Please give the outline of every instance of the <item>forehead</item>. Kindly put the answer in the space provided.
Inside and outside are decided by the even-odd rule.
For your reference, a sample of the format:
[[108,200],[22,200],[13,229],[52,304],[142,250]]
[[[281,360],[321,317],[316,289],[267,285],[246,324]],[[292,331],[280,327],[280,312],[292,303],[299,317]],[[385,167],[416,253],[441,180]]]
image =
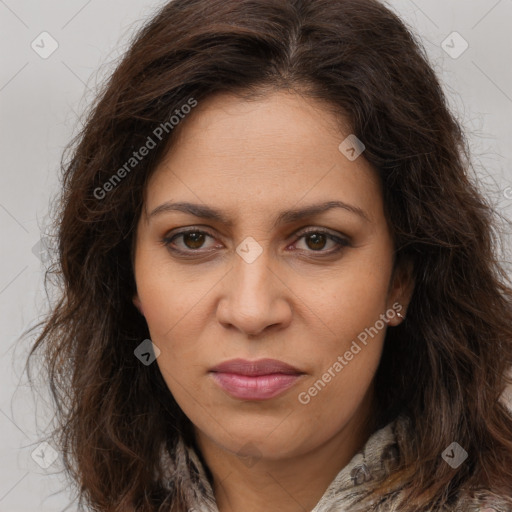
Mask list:
[[256,100],[247,101],[232,95],[220,94],[207,98],[182,123],[172,146],[153,174],[148,184],[145,209],[148,213],[165,201],[188,201],[222,205],[222,209],[238,215],[242,211],[277,211],[282,205],[305,205],[328,200],[346,201],[368,211],[370,216],[378,215],[382,199],[379,179],[376,172],[362,155],[351,162],[338,147],[351,133],[349,127],[325,105],[300,95],[284,92],[277,92]]

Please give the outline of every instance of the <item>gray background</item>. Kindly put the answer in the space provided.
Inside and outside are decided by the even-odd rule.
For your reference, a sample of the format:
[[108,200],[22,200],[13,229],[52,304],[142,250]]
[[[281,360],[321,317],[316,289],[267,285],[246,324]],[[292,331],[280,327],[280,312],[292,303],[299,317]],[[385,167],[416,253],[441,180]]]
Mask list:
[[[2,323],[2,338],[0,349],[0,512],[61,511],[70,503],[63,477],[59,475],[60,466],[58,460],[46,469],[36,463],[30,454],[39,446],[50,417],[46,405],[48,398],[43,389],[34,397],[22,372],[29,343],[18,341],[19,334],[43,313],[42,265],[34,250],[46,223],[49,202],[58,191],[58,166],[63,147],[77,131],[80,115],[94,96],[94,89],[127,47],[130,35],[164,2],[145,0],[45,0],[0,0],[0,42],[2,49],[0,72],[0,145],[1,149],[0,198],[1,259],[0,276],[0,307]],[[490,199],[503,214],[510,219],[512,209],[512,138],[510,120],[512,113],[512,83],[511,54],[512,0],[394,0],[388,3],[416,32],[424,43],[451,103],[468,134],[481,185]],[[45,60],[30,46],[34,40],[41,51],[51,49],[51,40],[40,35],[45,30],[58,44],[57,50]],[[452,54],[461,52],[463,43],[450,33],[459,32],[470,47],[455,59],[443,49],[443,40]],[[504,257],[511,259],[509,240]],[[47,448],[44,456],[48,459],[52,450]]]

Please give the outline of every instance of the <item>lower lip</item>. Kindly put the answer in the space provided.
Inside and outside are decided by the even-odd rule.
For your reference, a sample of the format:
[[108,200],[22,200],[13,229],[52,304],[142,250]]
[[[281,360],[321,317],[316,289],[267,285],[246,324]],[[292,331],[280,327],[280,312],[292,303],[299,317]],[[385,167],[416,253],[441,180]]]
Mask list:
[[214,372],[212,374],[215,381],[222,389],[230,395],[235,398],[247,400],[265,400],[273,398],[277,396],[294,385],[301,375],[297,374],[273,374],[257,376],[250,376],[230,373]]

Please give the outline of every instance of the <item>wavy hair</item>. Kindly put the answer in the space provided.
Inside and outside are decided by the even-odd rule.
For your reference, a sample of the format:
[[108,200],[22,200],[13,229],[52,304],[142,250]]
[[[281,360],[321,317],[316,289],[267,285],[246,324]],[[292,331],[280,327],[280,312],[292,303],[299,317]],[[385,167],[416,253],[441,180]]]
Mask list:
[[[168,389],[156,364],[143,366],[133,351],[150,334],[145,321],[132,303],[135,287],[132,258],[135,228],[142,210],[146,181],[177,137],[168,120],[185,105],[219,92],[230,92],[248,100],[286,88],[322,102],[349,122],[352,131],[367,146],[364,155],[382,179],[385,210],[395,245],[397,265],[411,261],[415,286],[405,322],[387,331],[381,363],[376,375],[378,425],[384,425],[405,408],[412,420],[411,442],[399,468],[377,490],[382,499],[399,487],[409,495],[401,511],[442,510],[462,490],[488,490],[512,499],[512,415],[500,398],[510,381],[507,372],[512,366],[512,287],[499,256],[499,215],[472,179],[469,147],[464,132],[450,107],[422,45],[399,17],[377,0],[173,0],[161,8],[134,36],[129,48],[99,92],[77,137],[70,143],[62,158],[62,189],[56,211],[57,263],[48,272],[59,290],[26,362],[41,351],[56,410],[57,424],[52,435],[62,451],[66,471],[77,485],[80,503],[102,512],[185,510],[180,487],[166,488],[159,457],[162,446],[170,450],[178,435],[191,436],[191,426]],[[442,460],[441,452],[455,440],[470,454],[466,462],[455,471]],[[150,136],[157,146],[127,170],[134,152],[146,144]]]

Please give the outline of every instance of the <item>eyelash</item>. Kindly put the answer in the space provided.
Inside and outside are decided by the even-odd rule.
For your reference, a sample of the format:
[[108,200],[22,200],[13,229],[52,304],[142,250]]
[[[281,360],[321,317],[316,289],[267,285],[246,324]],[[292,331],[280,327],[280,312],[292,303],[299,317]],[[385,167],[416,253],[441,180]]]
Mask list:
[[[326,251],[321,250],[317,251],[311,250],[306,250],[306,252],[320,255],[320,257],[330,256],[336,254],[345,248],[351,246],[350,242],[346,239],[338,237],[326,230],[321,228],[313,228],[308,230],[297,233],[298,239],[293,243],[297,243],[300,239],[304,238],[308,235],[315,234],[325,235],[328,239],[334,242],[338,245],[336,248]],[[164,238],[162,240],[162,244],[175,254],[187,256],[193,256],[201,253],[201,249],[184,251],[171,245],[173,241],[180,237],[193,233],[195,234],[206,235],[212,238],[216,238],[208,232],[201,229],[191,228]],[[203,251],[203,253],[207,253],[209,251]]]

